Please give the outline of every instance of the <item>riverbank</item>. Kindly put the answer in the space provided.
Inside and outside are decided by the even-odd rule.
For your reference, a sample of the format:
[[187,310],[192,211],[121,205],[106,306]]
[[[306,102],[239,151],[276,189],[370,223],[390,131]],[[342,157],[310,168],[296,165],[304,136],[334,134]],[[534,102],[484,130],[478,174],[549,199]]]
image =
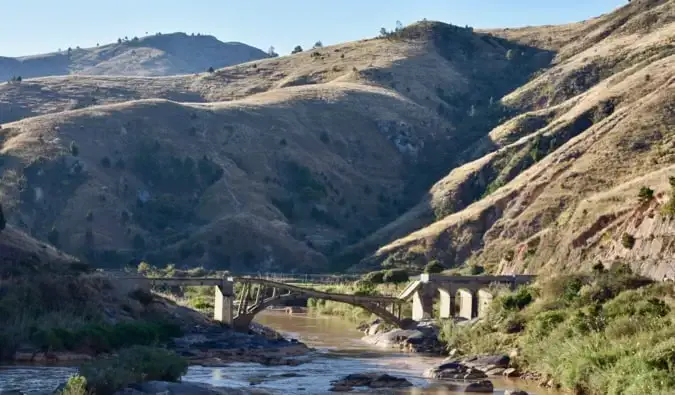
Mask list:
[[[469,324],[444,323],[440,337],[454,354],[469,356],[491,354],[508,358],[510,367],[515,369],[522,377],[538,381],[541,385],[589,395],[602,394],[675,394],[675,292],[672,283],[657,283],[632,274],[625,266],[617,266],[608,271],[597,265],[592,273],[561,275],[547,278],[513,292],[504,292],[495,298],[486,317]],[[461,363],[461,358],[446,362]]]

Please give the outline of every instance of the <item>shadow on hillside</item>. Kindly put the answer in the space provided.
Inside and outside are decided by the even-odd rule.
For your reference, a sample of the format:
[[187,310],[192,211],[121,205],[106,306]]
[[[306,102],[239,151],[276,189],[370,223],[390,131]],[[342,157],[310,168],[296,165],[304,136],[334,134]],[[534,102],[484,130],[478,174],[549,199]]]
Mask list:
[[462,91],[453,90],[451,86],[444,86],[442,79],[431,76],[432,86],[428,86],[435,94],[425,97],[412,97],[406,87],[399,87],[392,76],[403,74],[420,61],[414,57],[396,62],[388,69],[373,69],[364,71],[371,80],[407,96],[420,105],[429,108],[443,121],[445,129],[441,139],[425,146],[416,163],[412,163],[406,182],[406,201],[402,211],[376,233],[346,248],[332,259],[336,268],[345,270],[349,268],[364,269],[378,263],[365,261],[360,265],[354,266],[381,246],[426,226],[446,215],[459,211],[481,198],[487,191],[490,182],[497,175],[480,173],[460,188],[459,195],[453,197],[453,205],[447,213],[435,213],[431,205],[430,187],[453,169],[466,163],[472,156],[463,154],[480,141],[482,152],[490,153],[499,147],[484,137],[494,128],[517,114],[512,110],[501,105],[499,99],[528,81],[534,73],[549,66],[555,54],[549,51],[512,42],[505,39],[481,33],[473,33],[471,29],[433,23],[408,33],[406,38],[419,38],[426,35],[439,55],[468,80],[468,87]]

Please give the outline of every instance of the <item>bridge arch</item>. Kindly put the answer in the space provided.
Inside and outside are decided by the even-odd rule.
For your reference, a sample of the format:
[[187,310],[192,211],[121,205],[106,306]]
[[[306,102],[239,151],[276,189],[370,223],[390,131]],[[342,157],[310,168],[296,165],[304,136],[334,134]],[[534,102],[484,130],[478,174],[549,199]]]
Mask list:
[[273,305],[303,297],[326,300],[349,304],[353,306],[359,307],[377,316],[386,322],[401,328],[401,318],[389,311],[382,305],[398,305],[401,301],[397,298],[392,297],[370,296],[365,296],[344,294],[330,293],[261,279],[253,278],[238,278],[237,281],[253,284],[257,284],[262,287],[288,291],[288,293],[273,296],[264,299],[248,307],[234,318],[233,325],[236,329],[243,330],[247,329],[256,314]]

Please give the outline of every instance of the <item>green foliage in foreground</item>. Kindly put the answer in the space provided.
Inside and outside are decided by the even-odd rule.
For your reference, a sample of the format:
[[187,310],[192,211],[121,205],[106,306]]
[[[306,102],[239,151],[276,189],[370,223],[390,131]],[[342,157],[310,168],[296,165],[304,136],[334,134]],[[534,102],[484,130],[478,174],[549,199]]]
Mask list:
[[441,337],[449,346],[467,354],[505,352],[518,349],[519,356],[514,361],[521,370],[537,372],[551,378],[563,387],[579,394],[675,394],[675,315],[673,311],[675,293],[672,284],[658,284],[632,274],[624,268],[608,271],[597,268],[593,274],[560,275],[494,298],[490,313],[484,319],[469,327],[448,322],[444,324]]
[[30,329],[30,342],[44,351],[80,350],[85,349],[96,353],[109,352],[113,350],[134,345],[155,345],[166,342],[173,337],[181,336],[181,330],[179,326],[166,322],[144,321],[131,321],[114,324],[91,323],[75,329],[63,328],[44,328],[34,327]]
[[86,394],[107,395],[112,394],[127,387],[132,384],[153,380],[166,381],[177,381],[187,372],[188,362],[172,351],[164,349],[144,346],[133,346],[133,347],[121,350],[118,354],[111,358],[98,360],[82,365],[79,375],[70,379],[61,395],[82,395]]

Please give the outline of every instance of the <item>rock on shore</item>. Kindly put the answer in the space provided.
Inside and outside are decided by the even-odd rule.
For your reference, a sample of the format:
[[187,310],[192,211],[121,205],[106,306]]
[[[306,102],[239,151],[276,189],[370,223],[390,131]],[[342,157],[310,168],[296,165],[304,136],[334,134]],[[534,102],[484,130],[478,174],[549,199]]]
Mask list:
[[355,387],[367,387],[372,389],[385,388],[403,388],[413,386],[407,379],[391,376],[387,374],[370,373],[360,374],[351,374],[339,380],[331,382],[332,386],[330,390],[336,392],[346,392],[350,391]]
[[373,323],[360,327],[366,335],[363,339],[366,343],[380,347],[397,349],[402,351],[424,353],[441,354],[445,349],[438,339],[439,332],[439,328],[433,324],[425,323],[415,325],[408,329],[399,329],[387,330],[386,326],[377,319]]

